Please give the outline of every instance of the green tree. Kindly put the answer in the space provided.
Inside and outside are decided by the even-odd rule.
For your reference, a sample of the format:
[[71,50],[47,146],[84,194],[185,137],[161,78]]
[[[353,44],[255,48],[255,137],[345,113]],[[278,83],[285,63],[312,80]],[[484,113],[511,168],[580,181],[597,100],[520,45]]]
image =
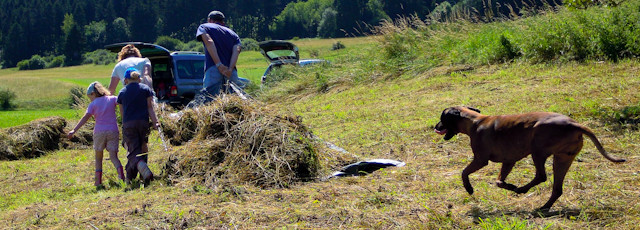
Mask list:
[[72,14],[66,14],[61,28],[64,32],[64,42],[63,53],[65,56],[65,65],[68,66],[79,65],[82,61],[82,56],[84,48],[84,37],[82,36],[82,32],[80,28],[76,23]]
[[89,50],[93,50],[102,48],[106,42],[106,21],[101,21],[97,22],[93,21],[88,25],[84,25],[84,35],[87,42],[87,46]]
[[367,5],[365,14],[363,20],[369,24],[374,26],[379,25],[381,21],[385,20],[389,20],[391,18],[385,13],[384,8],[384,3],[380,0],[369,0],[366,5]]
[[114,20],[107,28],[107,43],[125,42],[130,40],[130,36],[131,38],[129,27],[127,21],[123,18],[120,17],[115,19]]
[[18,62],[25,59],[29,58],[29,54],[23,51],[23,47],[27,47],[25,36],[24,30],[20,24],[17,23],[12,25],[4,41],[2,51],[4,63],[4,67],[15,67]]
[[318,32],[318,37],[326,38],[335,37],[335,36],[337,32],[337,11],[331,8],[326,8],[322,14],[322,18],[320,22],[317,30]]
[[337,13],[337,25],[338,29],[343,30],[347,33],[345,36],[350,36],[363,35],[364,31],[361,22],[366,6],[367,0],[335,0],[335,6]]
[[155,30],[158,18],[155,1],[145,0],[139,0],[130,2],[128,14],[128,21],[131,25],[130,30],[132,39],[137,41],[150,42],[156,41],[157,33]]
[[274,22],[271,27],[274,36],[279,38],[302,37],[314,37],[317,35],[317,31],[319,24],[322,19],[322,14],[326,8],[330,8],[333,4],[333,0],[311,0],[304,2],[302,1],[289,3],[279,15],[275,17]]

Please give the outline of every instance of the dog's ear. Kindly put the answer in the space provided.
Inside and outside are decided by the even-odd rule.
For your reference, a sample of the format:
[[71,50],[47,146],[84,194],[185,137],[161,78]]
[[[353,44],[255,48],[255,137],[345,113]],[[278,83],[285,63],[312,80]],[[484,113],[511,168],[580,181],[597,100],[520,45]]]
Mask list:
[[482,113],[481,112],[479,109],[472,107],[466,106],[464,107],[470,110],[474,111],[478,113]]
[[443,111],[441,117],[441,121],[445,122],[447,125],[451,124],[455,124],[461,117],[461,110],[455,107],[450,107],[452,108],[448,108]]

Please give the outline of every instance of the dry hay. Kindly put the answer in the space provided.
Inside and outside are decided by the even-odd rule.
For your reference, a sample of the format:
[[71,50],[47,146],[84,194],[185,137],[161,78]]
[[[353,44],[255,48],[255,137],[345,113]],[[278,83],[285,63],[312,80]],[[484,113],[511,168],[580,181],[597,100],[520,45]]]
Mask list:
[[59,143],[60,143],[61,134],[67,123],[65,119],[61,117],[49,117],[35,120],[27,124],[0,130],[0,160],[13,160],[38,157],[49,151],[58,149],[60,147]]
[[[93,145],[93,130],[95,125],[95,121],[88,121],[74,134],[73,138],[69,139],[66,137],[66,133],[62,133],[63,136],[61,140],[62,147],[66,149],[92,149]],[[69,123],[66,130],[72,130],[76,126],[77,122],[73,123]]]
[[[313,180],[319,177],[321,165],[320,161],[325,160],[328,152],[323,143],[316,141],[311,132],[302,123],[300,117],[280,116],[261,107],[256,102],[243,100],[236,97],[224,97],[206,106],[182,111],[179,117],[160,112],[162,128],[173,144],[184,144],[184,146],[175,149],[170,155],[164,167],[162,177],[176,183],[194,180],[208,187],[213,188],[220,184],[235,183],[248,183],[263,187],[288,187],[292,182]],[[319,154],[320,150],[324,155]]]

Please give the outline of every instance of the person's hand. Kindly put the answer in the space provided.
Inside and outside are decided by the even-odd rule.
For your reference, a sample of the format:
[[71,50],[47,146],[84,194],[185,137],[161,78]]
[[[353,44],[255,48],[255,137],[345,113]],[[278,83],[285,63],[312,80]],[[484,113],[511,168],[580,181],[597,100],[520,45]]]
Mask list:
[[221,73],[228,78],[230,78],[232,74],[232,69],[230,68],[226,68],[228,69],[224,72]]
[[70,139],[72,139],[75,133],[75,132],[76,131],[72,130],[67,134],[67,138]]
[[218,65],[220,66],[217,66],[218,71],[222,74],[224,75],[225,73],[229,68],[226,66],[222,64]]

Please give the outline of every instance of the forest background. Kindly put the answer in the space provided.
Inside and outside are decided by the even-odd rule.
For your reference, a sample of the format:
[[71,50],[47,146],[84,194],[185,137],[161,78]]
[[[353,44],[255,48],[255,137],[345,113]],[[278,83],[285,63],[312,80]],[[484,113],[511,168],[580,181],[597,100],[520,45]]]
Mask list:
[[268,1],[254,0],[223,1],[217,0],[100,0],[73,1],[69,0],[2,0],[0,4],[0,62],[1,68],[37,69],[93,63],[98,64],[108,64],[114,61],[112,54],[100,49],[107,44],[130,41],[154,42],[173,50],[201,50],[202,46],[194,40],[196,27],[206,21],[206,15],[212,10],[220,10],[227,16],[226,24],[240,35],[248,49],[257,49],[256,42],[271,39],[287,39],[321,37],[330,38],[368,35],[372,27],[386,20],[390,21],[403,17],[415,17],[425,20],[444,20],[465,16],[472,20],[487,21],[521,14],[520,9],[559,5],[563,3],[534,0],[387,0],[311,0],[307,1],[279,0]]

